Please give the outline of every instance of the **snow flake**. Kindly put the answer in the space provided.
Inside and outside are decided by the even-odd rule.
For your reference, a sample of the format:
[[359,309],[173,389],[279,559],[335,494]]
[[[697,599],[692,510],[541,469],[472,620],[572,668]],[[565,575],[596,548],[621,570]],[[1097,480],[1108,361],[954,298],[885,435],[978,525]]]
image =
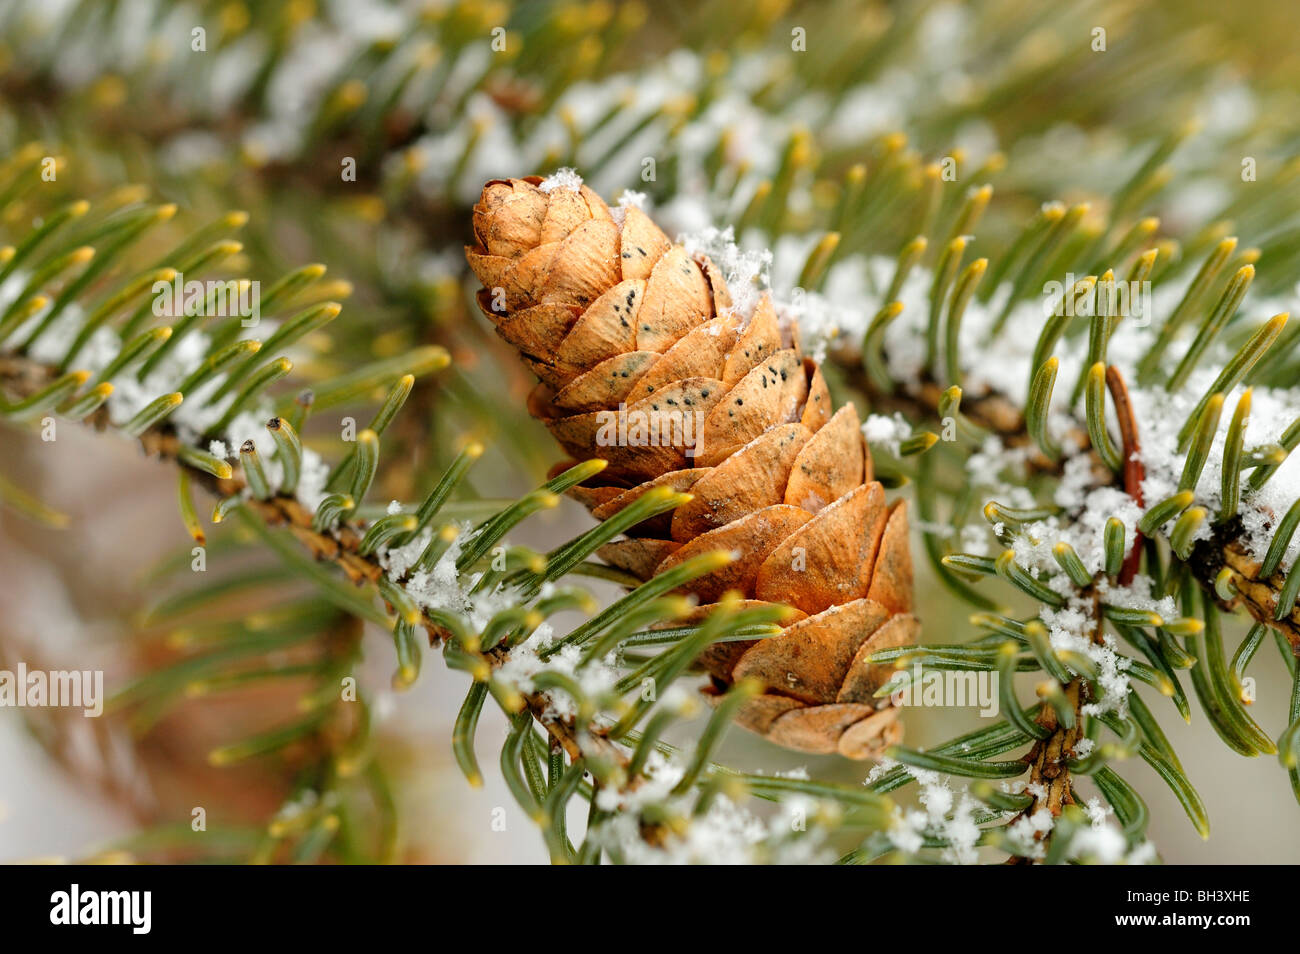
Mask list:
[[549,194],[559,189],[563,189],[575,193],[579,192],[580,188],[583,184],[583,179],[576,171],[568,167],[563,167],[539,183],[538,189],[543,192]]

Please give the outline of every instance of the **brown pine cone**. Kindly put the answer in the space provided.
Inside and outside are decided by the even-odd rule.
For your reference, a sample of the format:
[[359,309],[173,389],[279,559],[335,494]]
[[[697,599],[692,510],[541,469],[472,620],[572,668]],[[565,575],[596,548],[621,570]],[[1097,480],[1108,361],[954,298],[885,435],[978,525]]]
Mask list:
[[759,680],[766,691],[743,705],[737,721],[777,743],[806,751],[868,758],[902,737],[896,709],[873,696],[890,671],[863,661],[873,652],[914,641],[920,628],[912,609],[912,572],[905,502],[887,505],[852,403],[835,411],[819,365],[801,353],[796,326],[780,322],[766,293],[750,315],[738,314],[715,263],[673,244],[639,208],[620,209],[621,222],[591,189],[569,182],[541,189],[542,179],[531,177],[487,182],[472,220],[478,247],[466,250],[469,263],[485,287],[479,293],[480,308],[540,379],[528,406],[576,461],[603,458],[610,464],[596,479],[570,493],[604,520],[655,486],[691,493],[691,501],[640,524],[599,552],[610,563],[646,580],[694,555],[720,549],[734,552],[734,562],[689,584],[702,616],[725,591],[737,590],[749,601],[786,603],[798,610],[782,635],[758,641],[715,644],[700,661],[721,687],[746,676]]

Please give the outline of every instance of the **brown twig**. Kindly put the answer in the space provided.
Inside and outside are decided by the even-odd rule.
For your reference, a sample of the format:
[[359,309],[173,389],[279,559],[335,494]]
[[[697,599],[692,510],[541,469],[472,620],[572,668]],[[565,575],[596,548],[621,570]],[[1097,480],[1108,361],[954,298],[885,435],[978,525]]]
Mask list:
[[[1036,719],[1038,724],[1051,732],[1046,738],[1036,741],[1024,758],[1030,767],[1031,803],[1016,818],[1029,817],[1045,807],[1055,819],[1059,817],[1064,807],[1073,803],[1073,777],[1068,764],[1076,755],[1075,747],[1083,735],[1083,705],[1088,701],[1089,689],[1083,677],[1076,677],[1064,686],[1064,693],[1074,712],[1073,726],[1065,727],[1052,705],[1043,704]],[[1102,635],[1100,598],[1092,587],[1084,595],[1091,601],[1092,642],[1100,642]],[[1017,856],[1009,862],[1015,864],[1031,864],[1033,859]],[[1043,840],[1050,833],[1036,833],[1035,840]]]

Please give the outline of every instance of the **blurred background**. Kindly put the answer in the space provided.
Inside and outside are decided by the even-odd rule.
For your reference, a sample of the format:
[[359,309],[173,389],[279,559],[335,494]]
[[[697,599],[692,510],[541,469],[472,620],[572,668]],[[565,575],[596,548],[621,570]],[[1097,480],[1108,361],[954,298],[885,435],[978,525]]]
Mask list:
[[[101,195],[135,185],[179,206],[176,235],[238,208],[251,216],[222,272],[270,276],[311,261],[327,265],[331,296],[347,296],[343,316],[294,361],[309,380],[434,343],[452,352],[451,368],[419,382],[386,444],[382,496],[411,501],[471,437],[488,445],[464,506],[514,496],[536,485],[559,454],[523,408],[530,379],[473,309],[462,257],[471,206],[485,179],[574,167],[608,200],[635,189],[669,233],[735,223],[746,241],[775,249],[774,282],[791,284],[862,163],[883,186],[869,220],[843,236],[839,257],[895,255],[931,202],[928,167],[953,157],[965,182],[992,183],[996,195],[978,231],[983,248],[1002,248],[1046,199],[1107,203],[1162,143],[1177,141],[1132,207],[1161,218],[1160,234],[1193,249],[1228,219],[1245,244],[1261,244],[1260,291],[1294,294],[1298,243],[1268,244],[1298,212],[1294,189],[1242,194],[1242,157],[1257,157],[1263,188],[1293,177],[1300,66],[1294,4],[1254,3],[1247,18],[1215,4],[988,2],[706,2],[606,3],[9,0],[0,9],[0,145],[7,154],[35,141],[67,160],[57,185],[69,196]],[[448,736],[468,680],[432,658],[411,690],[391,691],[392,639],[328,615],[231,527],[211,534],[209,578],[259,578],[191,606],[190,541],[176,513],[174,475],[123,443],[68,424],[53,444],[21,429],[0,430],[7,505],[0,509],[0,667],[104,669],[109,688],[127,686],[219,631],[312,631],[362,654],[377,765],[372,808],[398,861],[545,862],[546,851],[484,755],[486,787],[470,790],[451,759]],[[283,679],[209,690],[182,683],[98,720],[59,710],[0,710],[0,860],[93,857],[121,849],[159,860],[190,857],[183,833],[200,806],[220,839],[217,857],[244,857],[300,781],[301,765],[284,757],[213,768],[208,751],[291,712],[306,683]],[[1300,826],[1275,824],[1297,810],[1284,773],[1272,761],[1231,755],[1194,708],[1190,727],[1166,713],[1162,723],[1209,807],[1214,836],[1201,844],[1169,791],[1145,770],[1132,773],[1152,811],[1151,837],[1167,862],[1279,863],[1300,860]],[[719,755],[728,764],[856,780],[863,766],[782,751],[735,730]],[[927,640],[950,641],[969,634],[966,608],[923,596],[936,590],[922,571],[917,583]],[[1273,735],[1282,727],[1290,680],[1272,658],[1260,657],[1255,715]],[[913,710],[906,719],[910,743],[925,746],[973,726],[973,710]],[[580,507],[568,502],[530,523],[516,541],[544,549],[590,524]],[[500,738],[505,719],[485,712],[480,738]],[[328,431],[309,436],[325,454],[340,446]],[[292,647],[269,657],[279,666],[301,662]],[[946,210],[960,200],[955,188],[932,199]],[[5,232],[27,224],[20,204]],[[31,493],[50,511],[23,504]]]

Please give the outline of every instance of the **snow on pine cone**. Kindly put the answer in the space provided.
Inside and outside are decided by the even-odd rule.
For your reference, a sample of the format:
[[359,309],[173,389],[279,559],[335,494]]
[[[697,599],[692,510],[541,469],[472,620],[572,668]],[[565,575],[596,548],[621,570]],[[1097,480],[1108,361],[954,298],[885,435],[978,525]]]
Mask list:
[[737,308],[715,263],[674,243],[636,206],[612,210],[575,176],[490,181],[472,215],[477,248],[467,249],[468,262],[484,286],[478,297],[481,309],[540,379],[528,406],[575,460],[606,459],[609,465],[592,481],[570,493],[605,520],[652,488],[666,486],[693,496],[673,511],[645,521],[599,551],[607,562],[646,580],[708,550],[733,551],[734,562],[687,585],[700,601],[697,618],[730,589],[753,602],[784,602],[797,610],[779,637],[715,644],[700,660],[720,689],[744,676],[759,680],[765,691],[742,706],[737,721],[782,745],[812,752],[870,758],[901,737],[897,708],[873,696],[891,672],[864,660],[875,651],[914,642],[920,626],[912,614],[912,572],[905,503],[886,504],[852,403],[835,411],[821,369],[801,352],[796,324],[781,322],[765,292],[746,315]]

